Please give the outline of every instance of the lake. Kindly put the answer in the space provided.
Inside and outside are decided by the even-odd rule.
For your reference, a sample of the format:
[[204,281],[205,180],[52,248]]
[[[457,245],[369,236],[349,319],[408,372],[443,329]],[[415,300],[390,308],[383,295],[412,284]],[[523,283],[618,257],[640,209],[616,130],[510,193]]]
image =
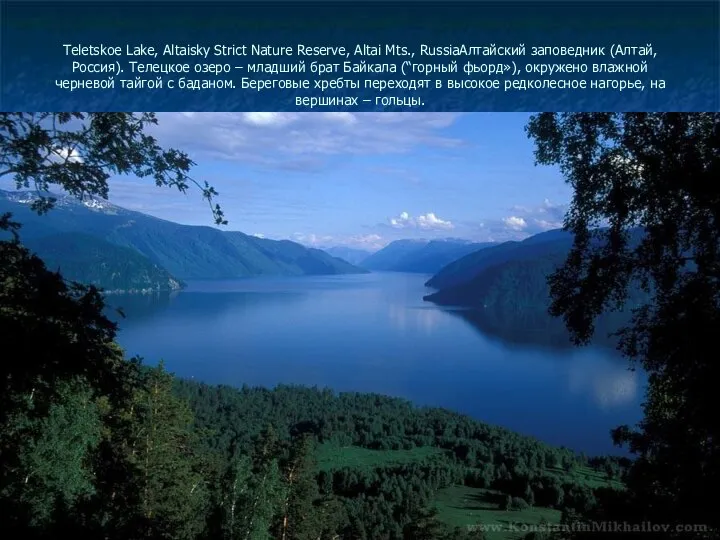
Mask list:
[[513,342],[488,334],[457,312],[437,307],[421,299],[431,291],[423,286],[428,276],[413,274],[373,274],[361,275],[255,279],[189,283],[187,289],[167,297],[109,297],[111,305],[123,307],[127,317],[121,320],[118,340],[130,355],[141,355],[149,365],[163,359],[169,372],[210,383],[272,387],[278,384],[298,384],[332,388],[337,391],[373,392],[406,398],[419,405],[440,406],[559,445],[588,453],[623,453],[612,446],[608,431],[617,424],[638,422],[645,381],[641,375],[627,370],[627,362],[600,348],[564,348]]

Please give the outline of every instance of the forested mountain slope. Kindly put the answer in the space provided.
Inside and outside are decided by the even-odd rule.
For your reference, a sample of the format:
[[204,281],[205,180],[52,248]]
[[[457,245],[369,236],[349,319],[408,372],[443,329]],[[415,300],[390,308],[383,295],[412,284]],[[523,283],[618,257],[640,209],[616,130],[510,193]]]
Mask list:
[[361,273],[365,271],[345,261],[290,241],[277,241],[258,238],[235,231],[224,231],[212,227],[183,225],[124,209],[99,198],[89,198],[81,201],[71,196],[58,196],[54,210],[46,215],[39,216],[29,208],[36,195],[29,192],[14,192],[0,191],[0,213],[11,212],[14,219],[22,224],[22,238],[26,240],[65,232],[84,233],[122,247],[131,248],[179,279],[227,279],[266,275],[299,275]]

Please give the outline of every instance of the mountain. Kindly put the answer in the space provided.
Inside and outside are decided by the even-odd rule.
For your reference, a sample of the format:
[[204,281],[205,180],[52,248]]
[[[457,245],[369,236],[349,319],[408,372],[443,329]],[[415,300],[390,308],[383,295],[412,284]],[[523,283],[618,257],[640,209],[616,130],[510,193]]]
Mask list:
[[362,262],[362,266],[371,270],[423,273],[434,273],[453,261],[466,255],[493,245],[488,243],[473,243],[469,241],[457,239],[446,239],[444,240],[399,240],[391,243]]
[[[441,289],[437,292],[424,298],[437,304],[482,308],[499,311],[509,310],[518,312],[544,310],[549,306],[549,293],[546,277],[564,262],[567,250],[558,249],[554,250],[549,249],[546,253],[520,258],[509,259],[483,268],[470,280]],[[518,256],[517,251],[513,251],[513,256]]]
[[390,271],[402,258],[411,253],[416,252],[429,243],[427,240],[417,240],[407,239],[405,240],[399,240],[392,242],[380,250],[371,255],[362,262],[362,266],[370,270],[385,271]]
[[164,269],[153,263],[146,257],[132,249],[115,245],[100,238],[85,234],[72,232],[55,234],[44,237],[35,237],[25,241],[25,245],[39,256],[50,270],[57,270],[67,279],[90,285],[94,285],[108,292],[166,292],[180,289],[184,285]]
[[354,265],[359,265],[373,253],[373,252],[364,250],[340,246],[336,246],[330,248],[324,249],[325,252],[333,256],[344,260]]
[[[450,265],[428,281],[428,285],[440,289],[435,293],[425,296],[424,300],[440,305],[472,308],[462,317],[487,333],[495,334],[516,342],[541,340],[556,343],[563,342],[568,343],[568,334],[562,320],[550,316],[548,312],[551,301],[547,277],[564,263],[572,245],[572,236],[562,231],[551,231],[531,237],[521,242],[508,242],[470,255]],[[603,314],[596,321],[596,343],[616,344],[615,340],[607,336],[629,322],[632,309],[648,301],[648,295],[638,287],[630,286],[628,300],[623,310]]]
[[70,196],[57,196],[55,208],[47,214],[39,216],[29,208],[36,196],[32,193],[0,191],[0,213],[12,212],[15,220],[23,224],[21,235],[23,241],[60,233],[83,233],[138,252],[179,279],[229,279],[265,275],[306,275],[362,273],[366,271],[316,249],[310,249],[293,242],[262,239],[235,231],[223,231],[213,227],[182,225],[125,209],[98,198],[89,198],[82,201]]
[[446,289],[469,281],[486,269],[498,264],[514,261],[530,260],[558,252],[566,253],[572,246],[572,234],[562,230],[552,230],[532,236],[522,241],[512,241],[494,245],[478,250],[458,259],[444,267],[425,284],[436,289]]
[[421,249],[406,256],[398,262],[397,267],[400,271],[422,273],[434,273],[456,260],[469,254],[496,245],[493,243],[475,243],[462,241],[448,240],[437,240],[430,242]]

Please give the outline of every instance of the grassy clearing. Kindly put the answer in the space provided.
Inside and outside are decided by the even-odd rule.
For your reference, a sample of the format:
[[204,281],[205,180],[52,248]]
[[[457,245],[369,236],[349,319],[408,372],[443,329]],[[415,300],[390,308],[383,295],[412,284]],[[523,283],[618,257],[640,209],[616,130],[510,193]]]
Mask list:
[[584,466],[576,469],[573,473],[569,473],[562,469],[554,467],[547,467],[547,472],[556,476],[563,482],[569,482],[583,484],[593,489],[601,487],[610,487],[623,490],[624,486],[620,480],[609,479],[607,475],[603,472],[597,471],[589,467]]
[[444,452],[440,449],[431,447],[421,447],[408,450],[372,450],[354,446],[338,447],[328,444],[324,444],[319,447],[317,465],[319,470],[335,470],[347,467],[358,469],[373,470],[373,469],[413,463],[440,456]]
[[[466,527],[482,525],[488,540],[520,540],[529,533],[529,528],[543,523],[556,524],[560,522],[561,511],[549,508],[535,507],[517,511],[507,511],[502,508],[507,494],[493,490],[456,485],[440,490],[435,498],[434,504],[438,511],[438,519],[451,527]],[[424,461],[439,458],[444,454],[443,450],[431,447],[422,447],[409,450],[372,450],[354,446],[340,447],[328,444],[320,445],[318,453],[318,470],[335,470],[347,467],[359,470],[371,470]],[[550,467],[545,470],[563,482],[585,485],[591,488],[606,487],[623,489],[621,481],[609,479],[606,474],[588,467],[578,467],[570,473],[561,468]]]
[[435,501],[435,505],[438,511],[438,518],[443,522],[453,527],[464,527],[481,525],[485,526],[486,536],[489,540],[516,540],[525,536],[529,531],[523,529],[523,525],[538,525],[544,520],[550,524],[559,523],[561,516],[561,512],[557,510],[537,507],[521,511],[508,511],[502,510],[499,503],[505,499],[505,495],[497,491],[463,486],[453,486],[439,491]]

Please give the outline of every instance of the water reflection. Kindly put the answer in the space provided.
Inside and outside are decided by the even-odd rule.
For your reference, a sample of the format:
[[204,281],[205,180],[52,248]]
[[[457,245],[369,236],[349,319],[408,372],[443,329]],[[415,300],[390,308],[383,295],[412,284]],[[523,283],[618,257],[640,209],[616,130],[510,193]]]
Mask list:
[[127,321],[124,326],[142,324],[148,320],[167,313],[181,313],[182,317],[194,319],[200,317],[204,319],[217,320],[231,316],[233,312],[248,313],[260,309],[271,309],[277,304],[291,303],[302,299],[303,293],[298,291],[278,292],[226,292],[214,294],[209,298],[207,292],[191,291],[182,291],[169,294],[151,295],[119,295],[108,298],[108,315],[119,322],[117,310],[121,311]]
[[569,372],[569,390],[576,394],[591,394],[599,408],[606,410],[636,402],[640,396],[641,375],[620,365],[610,364],[589,366],[571,365]]
[[[525,311],[455,308],[444,308],[444,310],[461,319],[485,336],[507,346],[525,348],[571,349],[576,348],[562,319],[557,317],[551,317],[543,310],[536,309]],[[595,322],[595,330],[592,345],[606,350],[608,354],[614,354],[618,341],[615,333],[623,324],[616,313],[609,316],[600,316]]]
[[501,331],[503,326],[491,322],[469,312],[450,312],[423,301],[425,276],[371,274],[358,276],[243,280],[227,282],[191,283],[187,290],[167,297],[114,297],[111,303],[125,307],[128,317],[120,322],[119,340],[129,354],[139,354],[153,363],[163,358],[171,371],[215,384],[274,386],[281,383],[327,386],[339,391],[379,392],[406,398],[418,404],[447,407],[489,422],[588,452],[613,451],[607,432],[616,425],[638,421],[642,379],[626,371],[626,362],[596,348],[554,347],[546,332],[529,324],[520,332]]
[[390,323],[397,329],[404,332],[408,330],[414,331],[418,330],[422,331],[425,335],[430,335],[438,326],[443,318],[443,314],[440,310],[432,308],[413,307],[408,308],[407,304],[398,303],[388,304],[388,315]]
[[178,296],[179,292],[174,292],[170,293],[165,293],[141,295],[110,295],[106,297],[106,315],[113,320],[118,321],[124,317],[130,320],[136,321],[140,321],[166,309],[173,300]]
[[641,375],[634,371],[630,371],[627,366],[627,362],[609,363],[602,364],[597,362],[584,364],[578,363],[572,363],[569,367],[569,390],[576,394],[590,394],[598,406],[604,410],[620,407],[637,401],[640,396]]
[[462,320],[487,338],[510,347],[564,349],[568,350],[574,348],[568,333],[561,320],[534,314],[514,314],[514,316],[492,313],[482,310],[457,308],[453,309],[446,308],[445,311]]
[[[494,319],[482,311],[463,309],[445,309],[448,313],[464,321],[487,339],[510,350],[532,352],[541,349],[553,352],[553,362],[564,362],[566,366],[563,377],[567,380],[568,388],[573,394],[590,396],[594,403],[603,410],[608,410],[637,402],[641,396],[641,388],[644,383],[644,376],[628,369],[628,361],[618,354],[611,339],[599,339],[589,348],[578,348],[571,343],[568,333],[560,319],[551,320],[528,316],[519,316],[511,320]],[[596,349],[601,351],[600,359],[593,353]],[[601,338],[606,336],[601,333]]]

